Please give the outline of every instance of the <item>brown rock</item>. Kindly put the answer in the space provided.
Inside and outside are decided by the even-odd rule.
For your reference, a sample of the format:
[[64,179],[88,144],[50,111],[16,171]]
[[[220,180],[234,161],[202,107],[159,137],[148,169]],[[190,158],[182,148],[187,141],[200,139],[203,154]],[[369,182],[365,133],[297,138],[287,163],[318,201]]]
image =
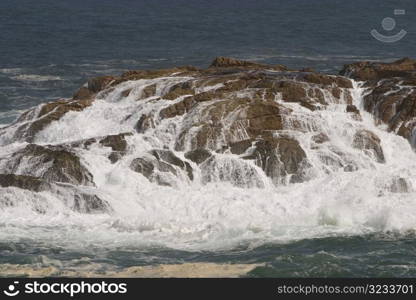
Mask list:
[[121,78],[116,78],[111,84],[113,86],[125,81],[132,80],[148,79],[152,79],[160,77],[173,76],[188,76],[195,75],[199,74],[199,69],[192,66],[185,66],[181,67],[177,67],[168,69],[150,70],[138,70],[128,71],[122,74]]
[[112,76],[99,76],[101,77],[97,77],[89,79],[86,87],[82,87],[74,94],[73,99],[76,100],[83,100],[90,99],[96,94],[101,91],[110,86],[110,85],[116,78]]
[[412,59],[408,58],[404,58],[391,63],[361,62],[345,65],[343,69],[340,73],[341,75],[348,76],[357,80],[367,81],[370,80],[379,80],[383,78],[387,78],[407,76],[411,72],[416,71],[416,61]]
[[200,164],[202,163],[212,156],[212,155],[208,150],[202,149],[195,149],[197,150],[190,151],[185,154],[185,158],[186,158],[194,162],[199,165]]
[[120,158],[126,154],[127,148],[127,142],[125,138],[127,136],[131,136],[133,133],[122,133],[117,135],[110,135],[103,137],[99,137],[80,140],[66,144],[62,144],[63,147],[70,147],[75,148],[80,147],[86,149],[93,144],[98,143],[105,147],[109,147],[114,151],[110,154],[109,158],[112,163],[117,162]]
[[156,84],[152,84],[145,87],[142,92],[142,97],[140,98],[147,98],[152,97],[156,95]]
[[[41,146],[33,144],[30,144],[23,149],[15,153],[4,162],[4,169],[9,173],[15,173],[24,171],[24,175],[38,177],[48,182],[63,182],[78,185],[94,185],[92,174],[83,166],[79,158],[73,153],[63,147],[57,146]],[[39,170],[44,170],[39,173]]]
[[[191,113],[186,115],[184,122],[185,125],[178,138],[175,148],[180,151],[184,149],[185,144],[191,144],[191,150],[202,148],[207,148],[216,151],[218,143],[227,143],[258,136],[263,133],[275,130],[283,129],[281,113],[288,113],[291,111],[282,107],[275,102],[269,102],[249,99],[247,98],[232,98],[222,101],[217,101],[205,107],[200,111],[194,108]],[[228,118],[230,120],[225,127],[223,120]],[[196,118],[194,114],[204,118]],[[189,132],[193,132],[192,136]]]
[[94,93],[90,91],[87,87],[82,87],[73,95],[73,99],[76,100],[84,100],[89,99],[93,97]]
[[312,137],[312,141],[318,144],[322,144],[329,141],[330,140],[328,136],[324,133],[320,133],[318,134],[317,134],[313,136]]
[[216,57],[212,63],[211,62],[210,68],[242,68],[240,67],[247,68],[264,69],[287,70],[287,67],[281,65],[273,66],[261,64],[256,63],[232,58],[224,57]]
[[306,82],[313,83],[325,86],[336,86],[339,88],[352,88],[352,81],[347,78],[342,77],[338,76],[333,76],[324,74],[314,73],[307,73],[309,74],[305,74],[303,78]]
[[[111,210],[109,204],[105,201],[99,198],[97,195],[81,192],[75,188],[68,186],[59,184],[55,185],[50,183],[43,179],[31,176],[8,174],[0,174],[0,187],[14,187],[37,192],[48,191],[59,196],[63,196],[67,197],[71,195],[73,199],[73,204],[69,206],[73,210],[82,213],[102,213]],[[65,188],[65,194],[62,195],[62,188]],[[66,202],[70,202],[68,198],[65,198]],[[44,213],[41,209],[40,213]]]
[[150,178],[154,171],[155,167],[155,166],[151,161],[147,160],[144,158],[137,158],[133,160],[130,166],[131,169],[139,173],[143,174],[146,178]]
[[168,150],[154,150],[150,151],[151,156],[152,155],[160,162],[169,164],[170,165],[176,166],[187,172],[188,177],[192,180],[193,180],[193,173],[192,168],[189,164],[189,163],[185,162],[180,159],[172,152]]
[[359,110],[355,105],[349,104],[346,108],[346,112],[352,114],[354,119],[358,121],[362,121],[362,119],[361,114]]
[[218,57],[214,59],[215,60],[211,63],[210,67],[222,68],[235,67],[258,67],[263,68],[267,66],[247,61],[239,60],[231,58],[225,57]]
[[266,175],[272,178],[275,182],[284,183],[287,177],[291,183],[301,182],[305,180],[304,170],[309,166],[307,159],[306,154],[297,141],[291,138],[282,137],[278,138],[269,138],[254,140],[252,139],[230,144],[230,151],[235,154],[242,155],[241,157],[245,159],[254,159],[257,165],[265,171]]
[[160,117],[164,119],[167,118],[172,118],[177,116],[182,115],[189,111],[193,106],[195,103],[195,101],[193,97],[187,97],[181,101],[164,108],[160,111]]
[[403,82],[406,78],[393,78],[389,79],[384,79],[376,84],[364,98],[364,109],[374,115],[377,121],[386,123],[390,131],[393,131],[412,142],[412,133],[416,127],[414,120],[416,116],[416,90],[410,87],[403,87]]
[[130,133],[123,133],[121,134],[115,135],[111,135],[107,136],[99,141],[100,144],[106,147],[110,147],[114,151],[121,152],[125,152],[127,148],[127,143],[125,139],[126,136],[133,135]]
[[357,113],[359,114],[360,112],[358,108],[354,105],[347,105],[346,110],[347,113]]
[[46,182],[46,181],[36,177],[30,176],[21,175],[7,174],[0,174],[0,186],[3,187],[16,187],[37,192],[38,192],[50,189],[50,184]]
[[99,143],[105,147],[109,147],[114,151],[110,154],[109,158],[112,163],[114,163],[118,161],[121,157],[125,155],[127,148],[127,142],[125,138],[127,136],[133,135],[130,133],[121,133],[123,134],[114,135],[110,135],[100,140]]
[[179,176],[175,167],[177,167],[185,171],[190,180],[193,180],[193,172],[192,168],[188,162],[185,162],[180,159],[170,151],[166,150],[153,150],[148,153],[152,156],[150,157],[143,157],[137,158],[133,160],[130,166],[131,169],[141,174],[147,178],[152,182],[156,182],[160,185],[168,186],[172,186],[172,184],[164,179],[160,174],[160,172],[164,173],[168,173],[174,176]]
[[407,193],[411,191],[412,189],[410,183],[405,179],[401,177],[395,177],[391,182],[389,188],[390,192],[395,193]]
[[91,92],[96,93],[100,92],[101,91],[110,85],[112,81],[114,81],[116,78],[112,76],[99,76],[101,77],[90,78],[92,79],[88,80],[88,88]]
[[[142,115],[135,126],[136,131],[139,133],[143,133],[147,130],[151,128],[154,128],[154,123],[152,117],[147,115]],[[168,113],[167,115],[169,115]]]
[[[88,99],[84,100],[60,100],[53,102],[47,103],[42,106],[39,113],[33,121],[24,124],[20,126],[17,130],[15,134],[15,139],[23,139],[29,142],[33,142],[36,134],[45,128],[54,121],[58,120],[68,112],[71,111],[81,111],[92,104],[94,100]],[[36,111],[35,107],[32,111]]]
[[74,195],[74,199],[73,206],[70,208],[73,210],[82,213],[92,214],[97,213],[104,213],[112,210],[108,202],[105,201],[98,197],[97,195],[81,193],[82,194],[76,193]]
[[258,175],[256,168],[250,164],[242,162],[236,159],[231,158],[211,156],[211,157],[204,161],[201,166],[201,175],[202,183],[205,184],[212,182],[222,182],[220,183],[228,182],[235,186],[245,188],[263,188],[265,187],[264,183]]
[[191,83],[187,81],[187,82],[177,84],[172,87],[167,94],[163,95],[163,99],[172,100],[173,100],[181,96],[188,95],[194,95],[195,92],[194,91]]
[[274,89],[274,91],[278,92],[282,94],[282,98],[284,101],[291,102],[297,102],[304,101],[306,96],[306,93],[304,85],[302,83],[293,81],[280,81]]
[[385,163],[385,159],[383,151],[381,146],[379,137],[371,131],[365,130],[359,130],[354,136],[353,143],[353,147],[359,149],[364,150],[364,153],[368,154],[369,156],[374,157],[377,162],[381,163]]

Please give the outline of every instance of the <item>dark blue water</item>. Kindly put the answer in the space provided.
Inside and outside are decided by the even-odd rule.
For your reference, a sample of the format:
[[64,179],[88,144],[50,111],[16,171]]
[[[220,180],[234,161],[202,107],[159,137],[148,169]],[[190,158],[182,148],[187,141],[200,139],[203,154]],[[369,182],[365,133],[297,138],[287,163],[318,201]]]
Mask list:
[[[412,0],[381,1],[377,0],[283,0],[277,1],[255,0],[150,0],[146,1],[116,0],[1,0],[0,8],[0,124],[12,121],[22,109],[61,97],[68,97],[90,77],[105,74],[118,74],[127,69],[156,68],[190,64],[198,66],[207,66],[215,56],[231,56],[268,63],[281,63],[293,68],[310,67],[327,72],[337,72],[344,63],[367,59],[389,60],[406,56],[414,56],[416,24],[414,16],[416,12],[416,2]],[[394,17],[398,24],[392,34],[403,28],[409,33],[402,41],[394,44],[384,44],[371,37],[369,31],[374,28],[385,34],[380,24],[383,18]],[[406,16],[393,16],[394,8],[406,9]]]

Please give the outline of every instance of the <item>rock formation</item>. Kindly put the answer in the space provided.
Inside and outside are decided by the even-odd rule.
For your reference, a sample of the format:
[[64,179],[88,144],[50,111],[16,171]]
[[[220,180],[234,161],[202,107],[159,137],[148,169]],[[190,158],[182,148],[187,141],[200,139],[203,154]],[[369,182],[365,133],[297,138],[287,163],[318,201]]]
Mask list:
[[[298,71],[279,65],[266,65],[218,56],[206,70],[188,66],[169,69],[128,71],[120,76],[104,76],[92,79],[75,93],[72,99],[62,99],[41,105],[27,111],[15,122],[0,130],[0,146],[8,149],[0,159],[0,187],[5,188],[19,188],[38,193],[50,192],[60,196],[66,190],[70,195],[72,210],[84,212],[111,211],[109,204],[97,192],[105,179],[96,180],[95,175],[100,173],[99,167],[91,168],[88,159],[95,159],[101,163],[106,171],[127,166],[134,175],[159,185],[178,188],[182,185],[197,181],[203,185],[223,181],[239,187],[262,188],[268,184],[285,185],[306,182],[321,172],[356,171],[362,167],[385,163],[387,159],[379,136],[362,125],[362,116],[354,99],[355,80],[364,81],[365,94],[363,104],[366,111],[373,114],[378,123],[385,123],[390,131],[394,131],[416,145],[416,91],[416,60],[404,59],[391,63],[376,63],[364,62],[346,65],[339,76],[322,74],[306,69]],[[77,139],[64,137],[71,129],[59,126],[68,115],[81,115],[90,110],[100,116],[103,124],[95,124]],[[405,192],[411,188],[399,177],[391,182],[391,192]],[[346,136],[344,146],[332,140],[331,131],[333,127]],[[322,117],[332,112],[334,116],[341,113],[345,119],[340,126],[335,119]],[[105,134],[99,128],[107,122],[115,122]],[[45,142],[44,136],[56,135],[53,143]],[[357,152],[364,154],[359,160],[352,159]],[[76,120],[69,119],[70,125],[77,126]]]
[[383,63],[363,62],[346,65],[341,72],[342,75],[349,76],[357,80],[364,81],[364,86],[368,89],[364,98],[364,109],[374,115],[377,120],[388,125],[388,129],[407,139],[415,148],[416,144],[416,88],[416,60],[405,58],[391,63]]

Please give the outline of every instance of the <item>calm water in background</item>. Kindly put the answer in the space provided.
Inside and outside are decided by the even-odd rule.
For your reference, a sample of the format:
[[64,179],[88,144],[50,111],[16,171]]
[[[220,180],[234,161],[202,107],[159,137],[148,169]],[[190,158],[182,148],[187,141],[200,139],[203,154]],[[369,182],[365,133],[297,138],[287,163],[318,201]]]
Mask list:
[[[416,4],[413,0],[392,1],[366,0],[345,1],[341,0],[295,0],[291,1],[239,0],[150,0],[143,1],[123,0],[114,1],[110,0],[1,0],[0,8],[0,124],[12,121],[20,110],[61,97],[68,97],[90,77],[105,74],[117,74],[128,69],[168,67],[189,64],[206,67],[215,56],[229,56],[269,63],[279,63],[295,68],[310,67],[327,72],[337,72],[343,64],[358,60],[380,59],[389,60],[406,56],[414,56],[416,24],[414,16]],[[385,34],[380,24],[384,17],[393,17],[394,8],[406,9],[406,16],[396,16],[397,25],[394,34],[402,28],[408,31],[406,38],[396,44],[383,44],[370,37],[369,31],[374,28]]]
[[[207,66],[215,56],[230,56],[262,62],[284,64],[292,68],[311,67],[324,72],[335,73],[346,63],[362,60],[390,60],[406,56],[415,57],[416,5],[415,0],[399,1],[359,0],[352,1],[330,0],[257,1],[235,0],[209,1],[161,0],[143,1],[121,0],[66,0],[0,0],[0,124],[10,123],[23,110],[40,103],[62,97],[68,97],[90,77],[107,74],[118,74],[127,69],[159,68],[186,65]],[[91,248],[74,252],[42,242],[19,240],[0,244],[0,263],[33,264],[44,265],[77,264],[81,257],[85,261],[123,267],[153,263],[170,263],[203,261],[251,263],[266,262],[267,267],[257,269],[250,274],[256,276],[416,276],[416,245],[414,232],[409,233],[327,238],[297,241],[289,244],[264,246],[254,249],[243,246],[230,252],[190,252],[161,249],[144,250]],[[402,28],[408,31],[406,38],[396,44],[383,44],[373,39],[368,32],[374,28],[384,33],[380,24],[383,17],[393,17],[394,8],[406,9],[406,16],[396,16],[397,26],[395,33]]]

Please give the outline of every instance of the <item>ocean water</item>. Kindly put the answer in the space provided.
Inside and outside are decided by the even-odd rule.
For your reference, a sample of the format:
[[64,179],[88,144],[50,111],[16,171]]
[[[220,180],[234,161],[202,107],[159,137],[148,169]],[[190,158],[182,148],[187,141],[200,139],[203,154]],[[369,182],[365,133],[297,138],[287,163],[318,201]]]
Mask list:
[[[338,72],[344,63],[363,60],[388,60],[414,55],[416,26],[412,19],[416,6],[413,0],[355,0],[351,1],[333,0],[258,1],[250,0],[178,0],[173,2],[168,0],[140,1],[128,0],[115,1],[109,0],[46,0],[42,1],[28,0],[2,0],[0,4],[1,17],[0,26],[0,124],[13,120],[22,110],[39,103],[70,95],[90,77],[106,74],[118,74],[127,69],[157,68],[184,65],[208,66],[215,56],[230,56],[267,63],[281,63],[293,68],[311,67],[324,72]],[[368,34],[373,28],[385,34],[380,23],[386,17],[394,17],[397,23],[394,34],[402,28],[409,32],[406,38],[395,44],[382,44]],[[393,16],[393,9],[406,9],[406,16]]]
[[[371,116],[362,112],[364,122],[359,124],[342,113],[344,106],[334,104],[330,109],[308,115],[299,110],[300,117],[311,117],[339,146],[343,146],[360,169],[356,172],[335,172],[328,175],[321,171],[316,152],[308,151],[308,157],[316,162],[314,179],[302,184],[274,187],[260,174],[250,180],[262,181],[264,188],[242,188],[219,182],[207,185],[183,184],[176,189],[155,186],[121,164],[116,168],[103,159],[106,149],[97,148],[79,154],[88,165],[104,198],[112,205],[115,213],[89,216],[71,212],[48,193],[36,197],[31,192],[2,188],[0,198],[16,202],[15,206],[0,210],[0,274],[26,274],[40,268],[55,268],[63,273],[72,271],[81,274],[119,271],[129,267],[159,264],[206,263],[256,264],[256,268],[240,276],[318,276],[415,276],[416,248],[416,192],[390,194],[385,187],[396,176],[403,177],[416,189],[415,154],[406,141],[375,126]],[[0,4],[0,124],[9,124],[23,111],[41,103],[72,95],[89,77],[120,73],[129,69],[148,69],[186,65],[207,66],[215,56],[230,56],[266,63],[279,63],[294,68],[311,67],[322,72],[337,73],[345,63],[363,60],[389,61],[406,56],[414,57],[416,25],[412,16],[416,11],[415,1],[350,1],[328,0],[264,1],[164,1],[48,0],[42,1],[2,0]],[[124,89],[133,88],[138,92],[153,82],[139,81],[120,87],[108,95],[104,95],[89,109],[78,114],[70,114],[41,133],[35,142],[42,144],[57,144],[84,138],[124,132],[134,125],[122,121],[137,104],[129,99],[114,103]],[[380,136],[387,161],[385,165],[374,164],[348,145],[355,130],[363,126]],[[175,119],[151,132],[152,143],[139,133],[129,138],[132,157],[144,149],[171,144],[175,132],[165,130],[182,121]],[[399,43],[384,44],[372,38],[369,32],[374,28],[382,32],[380,21],[389,16],[396,19],[398,28],[409,32]],[[0,139],[1,153],[23,146]],[[355,83],[354,102],[360,108],[363,90]],[[406,16],[393,16],[393,9],[406,9]],[[45,214],[34,213],[34,204],[44,208]],[[224,157],[220,160],[226,164],[234,158]],[[301,141],[306,145],[308,136],[300,136]],[[173,82],[155,82],[165,87]],[[146,102],[147,109],[159,109]]]

